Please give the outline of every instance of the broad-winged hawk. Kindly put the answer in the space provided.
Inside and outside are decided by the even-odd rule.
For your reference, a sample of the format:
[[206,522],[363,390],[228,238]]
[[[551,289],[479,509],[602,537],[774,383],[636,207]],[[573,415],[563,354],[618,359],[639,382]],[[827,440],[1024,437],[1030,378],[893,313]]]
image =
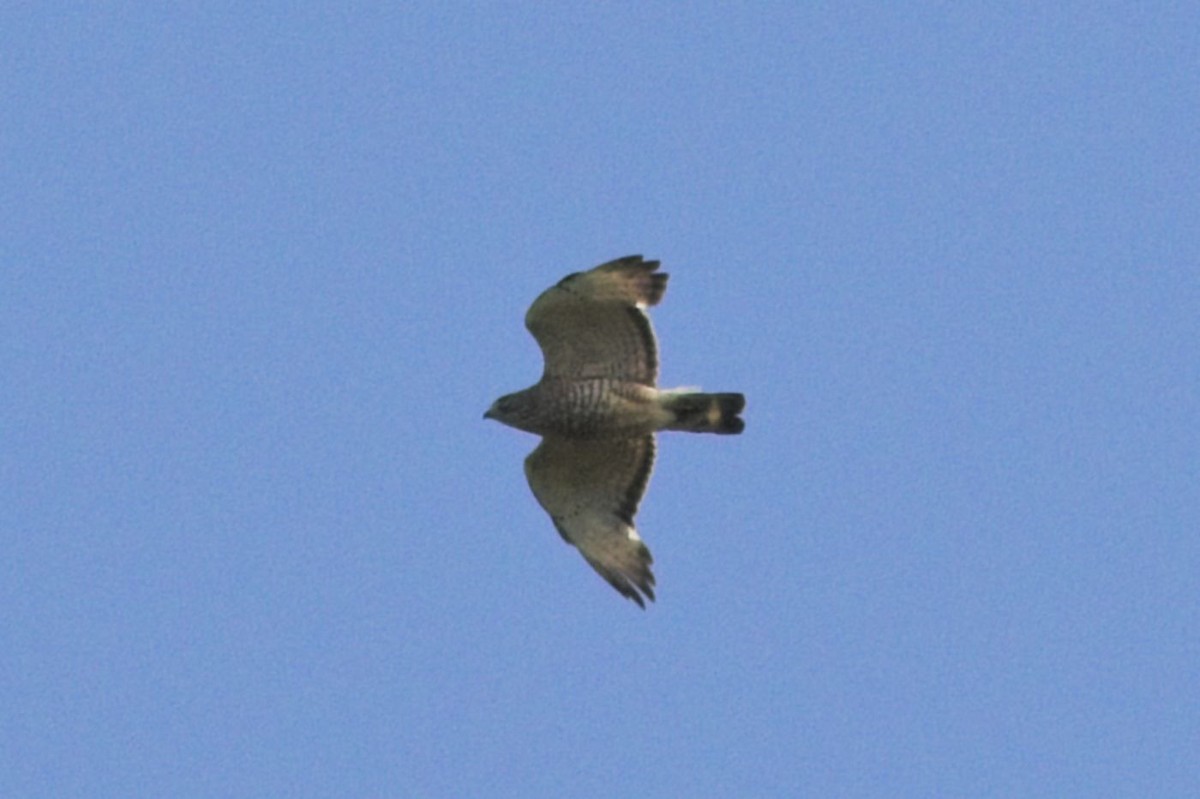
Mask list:
[[569,276],[537,297],[524,320],[544,353],[544,372],[540,381],[528,389],[499,398],[484,416],[543,437],[541,444],[525,459],[525,473],[533,493],[565,541],[576,546],[590,565],[619,592],[644,608],[644,598],[655,599],[651,555],[635,529],[633,519],[647,485],[655,453],[655,431],[664,430],[735,434],[743,431],[744,395],[737,393],[701,393],[692,389],[661,390],[656,387],[658,365],[656,342],[645,308],[659,303],[665,291],[668,275],[656,271],[660,263],[630,255]]

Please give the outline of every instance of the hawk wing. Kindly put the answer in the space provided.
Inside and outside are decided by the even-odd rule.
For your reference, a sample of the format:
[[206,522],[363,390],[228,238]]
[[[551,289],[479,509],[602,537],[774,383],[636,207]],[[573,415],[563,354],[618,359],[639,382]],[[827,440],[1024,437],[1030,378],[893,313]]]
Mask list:
[[643,596],[653,600],[655,579],[650,569],[652,559],[649,551],[636,532],[633,521],[639,502],[645,491],[654,460],[655,440],[650,436],[609,440],[581,440],[547,437],[525,460],[525,472],[532,491],[564,540],[577,547],[589,564],[620,593],[645,608]]
[[656,272],[659,261],[644,261],[641,256],[628,256],[598,266],[586,272],[572,274],[541,294],[526,313],[526,325],[543,351],[545,366],[544,378],[616,378],[654,386],[657,375],[657,352],[654,334],[644,308],[658,304],[665,291],[668,275]]

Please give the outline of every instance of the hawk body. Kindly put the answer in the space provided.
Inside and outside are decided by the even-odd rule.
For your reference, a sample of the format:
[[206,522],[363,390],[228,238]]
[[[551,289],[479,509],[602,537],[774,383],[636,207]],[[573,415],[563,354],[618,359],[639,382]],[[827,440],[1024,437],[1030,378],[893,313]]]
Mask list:
[[542,379],[530,388],[499,398],[484,416],[544,438],[525,461],[525,473],[532,491],[564,540],[577,547],[587,562],[619,592],[644,607],[644,598],[654,599],[651,555],[635,529],[633,518],[646,488],[654,460],[656,432],[663,429],[726,434],[742,432],[743,394],[709,394],[688,390],[663,391],[656,387],[658,364],[656,340],[645,308],[659,303],[665,291],[668,275],[656,272],[659,263],[631,255],[567,277],[540,295],[529,309],[524,322],[542,349],[545,363]]
[[649,433],[661,428],[670,417],[655,402],[659,392],[645,385],[612,378],[586,378],[582,379],[544,378],[533,387],[501,399],[504,406],[516,406],[525,411],[507,423],[519,429],[545,436],[561,436],[575,438],[605,438],[631,436]]

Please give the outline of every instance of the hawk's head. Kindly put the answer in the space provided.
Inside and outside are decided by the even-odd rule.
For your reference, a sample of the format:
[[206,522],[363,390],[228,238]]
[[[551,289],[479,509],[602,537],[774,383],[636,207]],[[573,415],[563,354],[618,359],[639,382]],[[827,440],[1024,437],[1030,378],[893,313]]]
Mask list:
[[512,394],[505,395],[496,400],[484,414],[484,419],[492,419],[521,430],[530,430],[530,424],[534,422],[537,410],[536,405],[529,397],[527,391],[523,391]]

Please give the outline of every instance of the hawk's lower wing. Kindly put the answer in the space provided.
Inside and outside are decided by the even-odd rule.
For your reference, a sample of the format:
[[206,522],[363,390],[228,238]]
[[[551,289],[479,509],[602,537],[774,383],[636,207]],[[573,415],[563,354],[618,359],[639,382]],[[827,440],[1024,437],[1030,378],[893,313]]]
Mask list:
[[620,593],[644,607],[643,595],[653,601],[655,580],[650,569],[651,555],[634,528],[633,518],[646,487],[653,462],[655,445],[654,436],[609,440],[583,440],[546,437],[525,461],[526,477],[535,496],[565,540],[577,547],[588,563]]

